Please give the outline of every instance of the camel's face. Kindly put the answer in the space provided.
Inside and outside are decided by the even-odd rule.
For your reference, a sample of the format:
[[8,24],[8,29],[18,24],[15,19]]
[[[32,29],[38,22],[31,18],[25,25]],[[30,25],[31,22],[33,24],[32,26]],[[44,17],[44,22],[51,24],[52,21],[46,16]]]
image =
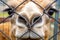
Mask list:
[[[18,9],[18,11],[16,11],[19,15],[15,14],[12,16],[12,28],[13,30],[12,31],[14,33],[15,37],[20,38],[22,36],[23,39],[25,38],[27,39],[27,38],[31,38],[31,39],[38,39],[40,35],[41,37],[44,37],[46,35],[46,32],[48,32],[49,31],[49,26],[50,26],[49,17],[48,17],[49,16],[43,13],[43,9],[40,8],[36,4],[30,1],[30,2],[27,3],[22,7],[22,9],[17,8]],[[44,6],[42,5],[43,6],[43,8],[46,7],[47,4],[46,5],[44,4]],[[30,26],[32,31],[30,31],[30,29],[29,30]],[[22,34],[26,33],[25,35]],[[38,35],[34,34],[37,33]],[[32,31],[36,32],[34,33]],[[21,15],[20,17],[19,15]],[[39,17],[41,18],[39,19]],[[28,33],[27,31],[29,31]],[[32,26],[32,25],[34,25]],[[48,33],[47,34],[48,35]],[[42,4],[42,3],[41,3]],[[44,14],[44,15],[43,14]],[[43,15],[43,16],[42,15]],[[42,16],[42,17],[41,16]],[[39,20],[38,20],[39,19]],[[37,22],[36,22],[37,21]],[[36,23],[35,23],[36,22]],[[35,24],[34,23],[35,23]],[[26,32],[27,32],[27,33]],[[22,35],[23,35],[23,36]],[[38,36],[39,35],[39,36]]]
[[[47,26],[46,23],[47,21],[49,21],[49,17],[47,15],[42,16],[43,14],[42,10],[39,9],[36,4],[33,3],[33,2],[29,2],[21,9],[21,11],[18,12],[20,14],[16,16],[16,19],[15,19],[15,25],[12,25],[17,28],[15,29],[15,35],[16,37],[21,37],[25,32],[30,31],[30,32],[26,33],[22,38],[29,38],[29,37],[33,39],[33,38],[39,38],[40,35],[41,37],[44,37],[45,36],[45,31],[47,29]],[[32,31],[36,32],[37,34],[39,34],[37,35],[29,30],[28,30],[30,26],[31,26],[32,28],[31,29],[32,29]],[[39,19],[39,16],[42,16],[42,17]],[[29,26],[27,26],[29,22],[30,25]],[[37,23],[35,23],[38,20],[38,22]],[[22,17],[18,16],[21,15]],[[33,25],[32,27],[31,25]],[[46,21],[46,20],[48,20]],[[39,19],[39,20],[38,19]],[[34,24],[35,23],[35,24]],[[34,25],[33,24],[34,24]],[[39,36],[38,35],[39,35]]]

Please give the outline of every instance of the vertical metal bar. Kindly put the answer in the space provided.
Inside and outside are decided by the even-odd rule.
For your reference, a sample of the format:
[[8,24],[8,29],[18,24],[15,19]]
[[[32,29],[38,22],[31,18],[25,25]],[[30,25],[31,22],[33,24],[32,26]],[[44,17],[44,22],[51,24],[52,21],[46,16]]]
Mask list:
[[[55,35],[58,31],[58,24],[55,20],[54,25],[54,33]],[[55,17],[58,21],[59,13],[58,14],[56,13]],[[57,40],[57,34],[53,39],[53,40]]]
[[[58,24],[55,20],[54,25],[54,34],[58,32]],[[59,9],[59,8],[60,2],[59,4],[60,0],[58,0],[56,3],[56,8]],[[59,16],[59,12],[55,14],[55,18],[58,20]],[[53,39],[53,40],[57,40],[57,34]]]
[[[56,7],[59,9],[59,12],[60,10],[60,0],[58,0],[57,3]],[[60,35],[58,33],[58,40],[60,40]],[[59,13],[59,19],[60,17],[60,12]],[[58,31],[60,30],[58,27],[59,30]]]
[[[59,27],[60,24],[58,24],[58,31],[60,31],[60,25]],[[60,40],[60,32],[58,35],[58,40]],[[59,13],[59,23],[60,21],[60,11]]]

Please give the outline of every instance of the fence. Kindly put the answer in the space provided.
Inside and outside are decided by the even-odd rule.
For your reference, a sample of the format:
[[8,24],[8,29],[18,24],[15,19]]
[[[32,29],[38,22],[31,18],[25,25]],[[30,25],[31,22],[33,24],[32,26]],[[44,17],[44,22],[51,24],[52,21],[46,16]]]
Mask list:
[[[53,37],[53,40],[57,40],[57,36],[60,32],[60,30],[58,31],[57,32],[58,28],[58,24],[60,24],[60,22],[58,20],[59,15],[58,17],[59,13],[58,11],[55,16],[55,18],[53,18],[53,17],[49,15],[49,17],[55,20],[54,26],[55,24],[54,31],[54,35],[47,40],[51,40]],[[25,2],[28,0],[25,0],[21,3],[15,8],[14,9],[2,0],[0,0],[0,1],[6,5],[10,8],[13,9],[8,12],[12,13],[6,18],[2,21],[0,23],[2,23],[7,19],[11,17],[11,16],[15,14],[11,14],[14,12],[16,14],[20,16],[22,15],[17,14],[18,13],[13,10],[15,10]],[[31,0],[33,2],[41,8],[43,9],[45,14],[48,15],[46,12],[46,9],[47,9],[51,7],[51,5],[52,5],[59,0],[54,0],[51,4],[47,6],[45,10],[43,7],[42,7],[37,3],[35,1]],[[33,31],[32,31],[30,27],[28,27],[30,31],[31,31],[37,35],[43,40],[45,40],[43,38],[38,35],[38,34]],[[11,40],[5,33],[0,30],[0,32],[4,35],[10,40]],[[27,33],[27,32],[23,34],[20,38]],[[41,16],[40,16],[41,18],[44,14]],[[34,25],[36,23],[35,21]],[[32,24],[31,26],[33,26]]]

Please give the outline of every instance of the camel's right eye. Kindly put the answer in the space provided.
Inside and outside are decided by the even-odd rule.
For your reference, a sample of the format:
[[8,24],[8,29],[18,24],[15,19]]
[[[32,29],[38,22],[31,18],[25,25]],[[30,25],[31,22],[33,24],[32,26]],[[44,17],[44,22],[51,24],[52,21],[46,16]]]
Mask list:
[[16,12],[12,11],[12,9],[11,8],[7,8],[2,11],[7,12],[8,12],[9,15],[11,15],[11,14]]

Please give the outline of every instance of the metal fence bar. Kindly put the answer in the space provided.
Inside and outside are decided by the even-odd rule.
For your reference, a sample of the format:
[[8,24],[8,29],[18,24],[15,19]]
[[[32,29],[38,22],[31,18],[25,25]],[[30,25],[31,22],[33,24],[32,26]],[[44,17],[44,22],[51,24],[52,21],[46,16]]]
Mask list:
[[50,40],[60,33],[60,31],[56,33],[54,35],[48,39],[49,40]]
[[13,10],[15,10],[25,2],[28,0],[24,0],[24,1],[14,8]]
[[[58,32],[58,24],[55,20],[54,25],[54,34]],[[55,17],[57,21],[59,17],[59,12],[55,14]],[[58,7],[60,2],[59,1],[59,0],[55,3],[58,3],[55,5],[58,5],[58,6],[55,7],[58,8]],[[57,34],[53,39],[53,40],[57,40]]]
[[[58,24],[55,20],[54,25],[54,34],[58,32]],[[55,15],[56,20],[58,20],[59,14],[59,13]],[[57,34],[53,39],[53,40],[57,40]]]
[[6,34],[6,33],[1,30],[0,31],[3,35],[5,37],[9,40],[11,40],[11,38],[7,35]]

